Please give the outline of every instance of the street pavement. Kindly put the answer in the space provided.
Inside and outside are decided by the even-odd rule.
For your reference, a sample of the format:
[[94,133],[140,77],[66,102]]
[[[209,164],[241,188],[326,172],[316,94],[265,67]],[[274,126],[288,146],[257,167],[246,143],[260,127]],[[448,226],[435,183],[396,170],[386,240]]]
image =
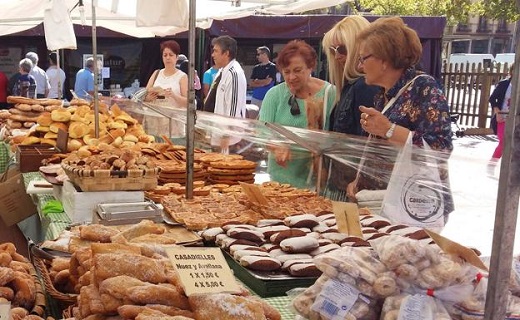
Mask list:
[[[498,143],[496,136],[466,136],[459,138],[454,138],[454,150],[449,160],[450,180],[455,203],[455,211],[451,213],[447,224],[441,234],[450,239],[466,246],[475,248],[481,251],[483,256],[490,256],[491,252],[500,168],[500,161],[497,165],[493,173],[488,175],[487,167],[488,161]],[[520,253],[520,240],[515,241],[514,253]]]

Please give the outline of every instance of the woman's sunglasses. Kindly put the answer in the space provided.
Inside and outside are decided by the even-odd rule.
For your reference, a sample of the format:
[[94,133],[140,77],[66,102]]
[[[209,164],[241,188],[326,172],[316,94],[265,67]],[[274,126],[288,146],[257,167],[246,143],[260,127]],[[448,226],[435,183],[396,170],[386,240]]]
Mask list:
[[293,95],[289,98],[288,103],[291,108],[290,107],[290,111],[293,116],[300,115],[300,110],[296,97]]
[[342,55],[346,55],[347,53],[347,49],[345,45],[339,45],[335,47],[333,46],[331,46],[330,49],[334,55],[338,54],[338,53]]

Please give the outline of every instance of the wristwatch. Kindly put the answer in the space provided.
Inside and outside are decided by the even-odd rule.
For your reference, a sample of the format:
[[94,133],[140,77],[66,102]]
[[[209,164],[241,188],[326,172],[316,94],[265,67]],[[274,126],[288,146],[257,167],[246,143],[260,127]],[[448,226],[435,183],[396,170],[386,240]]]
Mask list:
[[389,139],[393,136],[396,126],[396,123],[392,123],[390,127],[386,133],[385,132],[385,136],[388,140]]

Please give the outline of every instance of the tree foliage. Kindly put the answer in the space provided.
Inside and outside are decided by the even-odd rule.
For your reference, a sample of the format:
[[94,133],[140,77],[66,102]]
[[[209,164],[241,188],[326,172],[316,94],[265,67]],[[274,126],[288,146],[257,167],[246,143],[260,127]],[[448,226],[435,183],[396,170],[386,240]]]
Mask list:
[[520,19],[519,10],[514,0],[478,0],[474,1],[468,0],[355,0],[355,11],[367,11],[377,15],[426,16],[446,16],[449,24],[466,23],[471,15],[475,15],[487,17],[491,19],[504,19],[511,22]]

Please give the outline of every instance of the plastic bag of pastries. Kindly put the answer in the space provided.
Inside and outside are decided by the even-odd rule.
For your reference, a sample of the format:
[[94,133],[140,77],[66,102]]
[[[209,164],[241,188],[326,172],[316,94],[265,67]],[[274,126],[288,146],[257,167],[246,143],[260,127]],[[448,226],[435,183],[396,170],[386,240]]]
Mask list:
[[346,246],[332,252],[315,257],[314,260],[315,264],[323,273],[329,277],[351,285],[365,295],[372,298],[382,298],[399,293],[399,289],[394,272],[389,272],[384,264],[380,262],[375,253],[370,247],[350,247]]
[[447,320],[452,319],[441,301],[432,297],[427,295],[417,294],[412,295],[408,294],[402,294],[400,295],[392,296],[385,299],[380,319],[385,320],[411,319],[418,320]]
[[382,263],[384,263],[388,269],[396,274],[397,278],[397,282],[402,290],[407,290],[412,286],[418,287],[422,289],[437,289],[446,288],[454,285],[463,284],[467,285],[471,284],[478,270],[458,257],[444,253],[438,246],[430,245],[414,240],[393,235],[389,235],[369,242],[377,253]]
[[359,319],[364,320],[377,319],[380,309],[380,304],[377,300],[368,298],[357,290],[347,283],[321,275],[313,285],[303,291],[299,290],[300,294],[294,294],[295,289],[288,292],[289,296],[297,295],[292,301],[291,306],[295,313],[302,316],[307,319],[315,320],[344,319],[354,320]]

